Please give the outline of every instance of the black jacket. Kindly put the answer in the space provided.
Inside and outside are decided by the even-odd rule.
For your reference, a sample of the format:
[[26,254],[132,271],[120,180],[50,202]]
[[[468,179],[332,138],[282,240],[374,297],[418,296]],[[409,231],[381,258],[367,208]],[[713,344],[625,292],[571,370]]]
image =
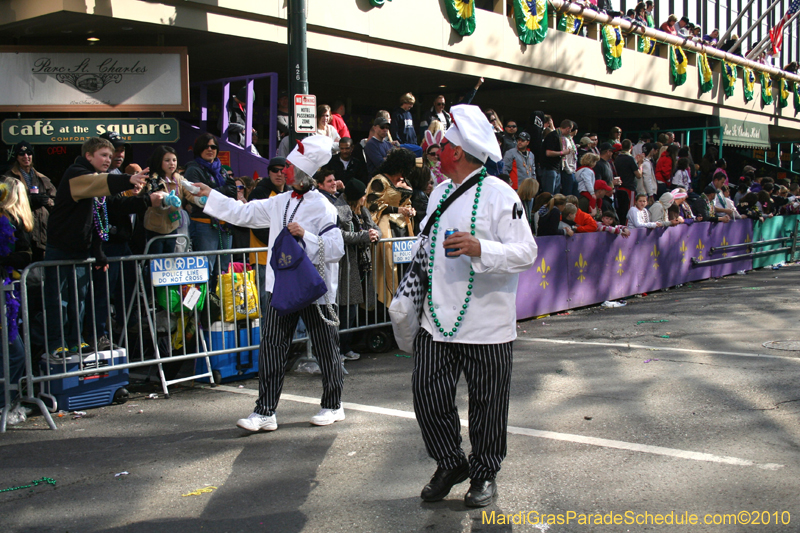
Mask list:
[[[225,196],[236,199],[237,195],[235,180],[223,169],[223,172],[226,177],[224,185],[220,187],[212,175],[202,166],[193,160],[186,165],[184,176],[185,179],[192,183],[202,182]],[[204,213],[202,209],[195,205],[191,205],[191,209],[190,214],[191,218],[196,218],[209,219],[210,217]]]
[[346,184],[352,179],[357,179],[363,182],[365,185],[369,183],[368,173],[366,164],[362,158],[352,156],[346,170],[338,155],[334,155],[325,167],[333,170],[336,179]]
[[[95,251],[100,249],[101,240],[94,226],[94,197],[113,196],[133,188],[128,174],[99,174],[83,156],[79,156],[64,174],[58,187],[54,204],[49,219],[47,240],[48,244],[68,253]],[[82,197],[76,201],[73,197],[71,182],[79,178],[82,185]],[[85,187],[86,183],[92,184],[90,190]]]

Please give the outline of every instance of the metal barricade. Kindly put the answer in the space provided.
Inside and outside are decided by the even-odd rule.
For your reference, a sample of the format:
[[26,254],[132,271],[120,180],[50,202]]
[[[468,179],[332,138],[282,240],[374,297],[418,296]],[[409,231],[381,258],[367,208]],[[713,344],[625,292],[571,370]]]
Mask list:
[[[229,250],[134,255],[108,258],[108,269],[97,269],[94,259],[74,261],[44,261],[30,265],[21,272],[21,336],[25,354],[24,376],[18,384],[7,384],[5,396],[18,389],[22,402],[37,404],[51,429],[57,429],[50,412],[80,409],[58,403],[53,384],[72,380],[78,389],[93,380],[107,379],[136,368],[157,367],[164,395],[169,396],[169,386],[183,381],[204,379],[213,384],[226,377],[215,370],[211,357],[228,356],[228,370],[256,377],[260,336],[256,334],[263,298],[264,264],[248,275],[249,253],[269,252],[268,247]],[[346,245],[344,284],[339,283],[340,333],[370,332],[367,342],[375,352],[390,347],[391,333],[380,329],[389,326],[388,304],[403,273],[403,262],[409,260],[413,238],[384,239],[369,246],[372,268],[359,276],[362,295],[361,302],[349,302],[351,265],[358,267],[358,259],[351,261],[355,248]],[[127,393],[120,380],[101,393],[123,402]],[[185,360],[199,360],[190,376],[175,377]],[[306,343],[306,356],[299,361],[313,360],[308,334],[293,339],[293,343]],[[205,301],[187,299],[188,285],[201,292],[205,283]],[[181,235],[156,237],[147,243],[147,251],[158,242],[186,238]],[[7,383],[8,344],[4,342],[3,363]],[[5,431],[6,408],[0,421],[0,431]],[[62,347],[67,351],[57,358],[53,352]],[[206,267],[208,280],[199,273]],[[393,247],[402,249],[400,254],[391,252]]]
[[[753,242],[735,244],[710,248],[709,255],[713,254],[720,251],[727,251],[739,248],[746,248],[746,253],[721,258],[698,261],[696,257],[691,259],[692,265],[703,266],[738,260],[745,258],[755,258],[778,254],[778,253],[789,254],[789,262],[794,262],[796,255],[798,237],[800,230],[800,220],[796,220],[793,232],[786,236],[778,238]],[[753,253],[752,249],[754,248],[776,244],[782,244],[791,240],[791,245]]]

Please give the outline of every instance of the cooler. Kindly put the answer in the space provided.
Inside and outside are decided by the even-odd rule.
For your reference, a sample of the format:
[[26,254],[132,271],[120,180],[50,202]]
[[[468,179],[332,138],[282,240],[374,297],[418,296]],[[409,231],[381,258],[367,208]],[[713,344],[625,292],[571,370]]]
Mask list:
[[[258,351],[243,350],[224,354],[209,356],[215,383],[219,383],[252,378],[258,376]],[[213,322],[209,331],[203,331],[208,351],[237,348],[237,336],[239,341],[238,346],[248,346],[252,344],[258,344],[260,340],[260,330],[259,323],[257,319],[250,322],[251,327],[248,334],[248,328],[237,328],[236,324],[227,322]],[[201,374],[207,372],[205,358],[197,358],[195,364],[195,374]],[[199,382],[209,382],[208,378],[199,378]]]
[[[128,369],[113,370],[113,365],[127,364],[126,350],[122,348],[89,354],[84,356],[82,369],[80,363],[80,357],[77,353],[66,359],[66,371],[70,372],[95,368],[101,370],[97,373],[54,380],[50,382],[50,393],[56,400],[57,404],[56,409],[70,411],[110,405],[114,401],[116,392],[128,385]],[[43,373],[47,373],[48,363],[50,367],[50,374],[62,373],[64,369],[63,363],[48,362],[44,359],[39,363]]]

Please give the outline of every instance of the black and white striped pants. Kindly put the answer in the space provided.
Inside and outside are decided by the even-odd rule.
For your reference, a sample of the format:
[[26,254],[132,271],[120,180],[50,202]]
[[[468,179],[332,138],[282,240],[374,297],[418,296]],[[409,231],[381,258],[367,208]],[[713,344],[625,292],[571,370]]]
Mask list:
[[510,379],[512,367],[512,343],[478,345],[436,342],[428,332],[421,329],[414,342],[414,367],[412,381],[414,409],[428,453],[442,468],[453,469],[466,459],[461,444],[461,426],[455,402],[456,388],[461,372],[466,376],[469,398],[469,436],[472,449],[469,459],[471,479],[494,479],[507,452],[507,433]]
[[[322,375],[323,391],[321,402],[321,408],[336,409],[340,408],[343,385],[343,372],[339,350],[339,336],[337,327],[325,324],[313,303],[300,311],[280,317],[270,303],[272,293],[266,293],[266,303],[261,323],[262,335],[260,346],[259,373],[259,396],[256,402],[255,412],[262,415],[271,416],[277,408],[283,385],[287,360],[298,319],[302,317],[308,331]],[[334,319],[324,306],[320,306],[327,319]]]

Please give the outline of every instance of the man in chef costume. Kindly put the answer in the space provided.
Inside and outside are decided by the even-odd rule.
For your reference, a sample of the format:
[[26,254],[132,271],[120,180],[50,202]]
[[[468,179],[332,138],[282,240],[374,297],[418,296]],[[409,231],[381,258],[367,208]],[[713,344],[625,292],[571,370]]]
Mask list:
[[274,242],[284,227],[297,239],[312,263],[318,265],[321,238],[324,251],[324,278],[328,294],[299,311],[280,316],[275,308],[270,304],[275,281],[275,275],[272,266],[268,265],[263,289],[266,293],[266,313],[261,322],[262,338],[260,346],[259,377],[259,394],[253,414],[237,421],[237,426],[249,431],[273,431],[277,429],[276,412],[285,376],[285,368],[293,335],[299,318],[306,324],[322,374],[323,390],[320,412],[311,418],[311,425],[327,425],[346,419],[341,403],[343,372],[339,352],[339,340],[335,306],[325,305],[336,301],[339,261],[345,255],[342,234],[338,229],[336,208],[314,187],[313,174],[330,159],[332,140],[324,136],[312,136],[302,140],[286,158],[292,166],[294,177],[291,190],[267,199],[242,204],[201,184],[196,184],[201,190],[199,195],[209,197],[204,210],[207,214],[240,227],[257,228],[270,228],[268,248],[273,249]]
[[[499,162],[501,155],[493,130],[478,106],[458,105],[451,109],[453,124],[446,134],[440,152],[441,170],[449,179],[438,185],[431,195],[426,219],[435,216],[430,241],[430,275],[420,330],[414,341],[414,366],[412,385],[415,412],[428,453],[439,467],[420,495],[424,501],[438,501],[447,496],[453,486],[470,478],[470,487],[464,498],[466,506],[479,507],[490,505],[497,494],[496,477],[507,451],[507,426],[512,358],[512,342],[516,337],[516,293],[519,274],[532,266],[537,255],[537,249],[518,196],[511,188],[496,177],[486,175],[484,164],[488,158]],[[469,434],[472,450],[468,460],[461,446],[461,426],[455,402],[456,387],[462,371],[468,384],[469,400]],[[438,212],[439,203],[460,187],[468,187],[442,214]],[[456,233],[445,239],[447,229],[458,229]]]

